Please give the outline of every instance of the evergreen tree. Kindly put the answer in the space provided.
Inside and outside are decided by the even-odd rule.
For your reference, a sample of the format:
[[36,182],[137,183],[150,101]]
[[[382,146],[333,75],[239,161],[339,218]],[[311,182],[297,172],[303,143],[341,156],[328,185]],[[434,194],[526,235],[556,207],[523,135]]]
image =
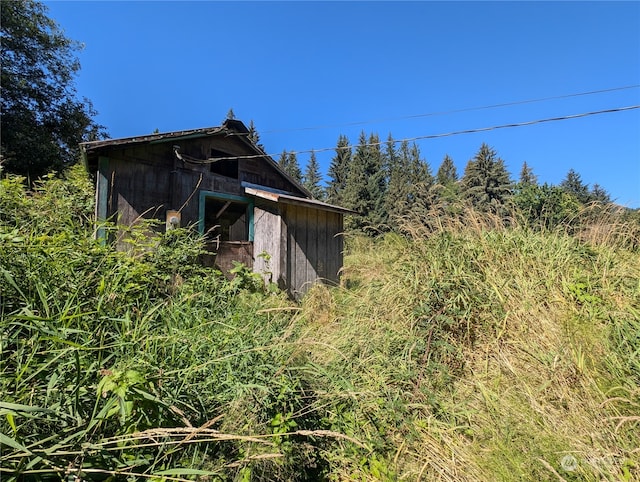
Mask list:
[[302,173],[299,164],[297,160],[297,156],[295,152],[288,152],[285,150],[281,155],[278,163],[283,170],[298,183],[302,183]]
[[521,169],[519,180],[519,184],[522,186],[533,185],[537,185],[537,178],[533,172],[533,171],[528,165],[525,160]]
[[458,202],[460,197],[460,189],[458,173],[455,165],[451,157],[447,154],[444,158],[436,174],[436,184],[432,187],[434,202],[437,200],[440,207],[444,210],[443,214],[453,215],[456,210],[455,206]]
[[387,159],[391,161],[389,165],[389,178],[385,201],[390,224],[397,229],[400,220],[409,216],[420,215],[425,215],[431,206],[432,188],[435,181],[429,166],[421,157],[418,146],[414,143],[410,145],[406,140],[402,142],[398,151],[393,148],[393,143],[391,138],[387,145]]
[[341,205],[343,202],[343,197],[349,172],[352,156],[352,152],[348,138],[340,134],[335,151],[335,155],[331,160],[328,172],[329,180],[327,190],[327,201],[332,204]]
[[447,154],[446,154],[437,172],[436,177],[437,183],[443,186],[447,186],[458,181],[458,175],[457,170],[451,157]]
[[485,212],[502,213],[504,207],[512,194],[512,182],[502,159],[498,158],[496,151],[483,143],[473,159],[468,162],[462,180],[462,193],[472,204],[475,208]]
[[248,139],[257,147],[263,151],[265,151],[264,145],[260,143],[260,137],[253,120],[250,120],[250,123],[248,128],[249,130]]
[[565,178],[561,181],[560,186],[565,192],[574,196],[581,204],[587,204],[590,200],[589,186],[583,183],[579,173],[573,169],[570,169]]
[[602,204],[607,204],[611,203],[611,199],[610,195],[603,187],[596,183],[592,187],[590,193],[590,201]]
[[315,152],[311,151],[309,162],[307,164],[303,178],[303,184],[312,195],[313,199],[324,200],[324,191],[320,184],[322,179],[320,172],[320,168],[316,158]]
[[383,167],[383,158],[378,134],[371,134],[368,140],[364,132],[362,132],[352,160],[344,192],[343,204],[347,207],[356,211],[361,214],[347,219],[347,227],[353,229],[360,229],[366,226],[373,226],[379,229],[386,223],[387,218],[384,206],[384,201],[386,186],[386,177]]
[[283,150],[279,157],[277,162],[279,167],[286,172],[288,158],[288,154],[286,150]]
[[59,171],[79,159],[79,142],[103,139],[107,136],[103,128],[92,120],[96,114],[90,101],[85,98],[78,100],[73,78],[81,67],[75,53],[81,49],[80,44],[67,38],[56,22],[47,16],[48,10],[43,4],[32,0],[0,1],[0,83],[2,87],[0,108],[0,158],[5,161],[3,167],[11,172],[29,177],[32,181],[52,170]]

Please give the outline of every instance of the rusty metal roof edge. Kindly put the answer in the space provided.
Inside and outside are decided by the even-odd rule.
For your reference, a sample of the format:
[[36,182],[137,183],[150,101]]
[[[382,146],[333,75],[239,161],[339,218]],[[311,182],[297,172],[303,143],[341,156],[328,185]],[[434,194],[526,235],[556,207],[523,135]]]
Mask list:
[[339,212],[345,214],[358,214],[355,211],[339,206],[334,205],[313,199],[284,194],[266,190],[257,189],[253,187],[245,187],[245,193],[254,196],[275,202],[281,202],[287,204],[298,204],[306,206],[313,206],[325,210]]

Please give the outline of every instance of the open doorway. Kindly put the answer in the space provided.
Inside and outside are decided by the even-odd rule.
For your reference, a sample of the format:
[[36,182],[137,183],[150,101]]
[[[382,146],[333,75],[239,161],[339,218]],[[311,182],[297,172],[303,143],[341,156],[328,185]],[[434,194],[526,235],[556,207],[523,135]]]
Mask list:
[[200,194],[200,231],[205,235],[207,242],[207,250],[212,253],[211,263],[226,273],[233,267],[233,261],[238,261],[249,267],[253,267],[253,199],[243,197],[205,191]]

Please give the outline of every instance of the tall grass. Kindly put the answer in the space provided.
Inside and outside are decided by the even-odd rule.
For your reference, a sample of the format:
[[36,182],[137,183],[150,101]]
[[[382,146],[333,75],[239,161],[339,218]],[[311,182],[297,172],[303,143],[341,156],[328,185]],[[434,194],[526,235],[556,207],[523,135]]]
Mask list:
[[445,481],[528,480],[634,480],[640,477],[640,265],[635,222],[610,213],[565,230],[539,230],[522,223],[460,211],[457,216],[407,220],[402,233],[372,239],[349,234],[341,287],[317,286],[297,305],[280,293],[266,293],[246,271],[232,281],[196,263],[202,247],[198,236],[184,229],[149,239],[132,235],[147,247],[124,253],[94,239],[91,219],[93,195],[84,173],[75,169],[63,180],[49,178],[30,193],[16,177],[0,180],[0,330],[2,353],[0,364],[0,476],[4,480],[126,480],[441,480]]

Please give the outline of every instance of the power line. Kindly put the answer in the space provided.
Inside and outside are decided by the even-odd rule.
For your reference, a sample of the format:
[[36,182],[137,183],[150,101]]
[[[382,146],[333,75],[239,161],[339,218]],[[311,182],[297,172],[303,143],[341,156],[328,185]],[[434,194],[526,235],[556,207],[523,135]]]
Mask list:
[[288,132],[317,130],[370,124],[436,116],[466,112],[484,110],[533,103],[591,95],[639,88],[640,84],[596,90],[555,96],[524,100],[473,107],[445,111],[441,111],[405,116],[354,122],[337,125],[331,125],[308,127],[269,130],[263,132],[264,134]]
[[[395,144],[403,142],[413,142],[420,140],[433,139],[495,130],[527,126],[544,123],[561,121],[574,119],[597,115],[627,111],[640,108],[640,105],[627,106],[589,112],[549,118],[540,119],[516,123],[505,124],[494,126],[463,130],[449,132],[447,133],[433,134],[401,139],[391,141]],[[211,163],[223,160],[250,159],[265,157],[263,155],[258,154],[252,155],[221,157],[210,158],[198,162],[205,163]],[[336,150],[337,146],[323,148],[295,151],[287,151],[287,153],[296,155],[301,153],[322,152]],[[367,146],[377,146],[387,144],[387,140],[374,143],[366,143]],[[281,153],[276,154],[265,154],[273,159]],[[355,146],[351,145],[342,149],[351,149]]]

